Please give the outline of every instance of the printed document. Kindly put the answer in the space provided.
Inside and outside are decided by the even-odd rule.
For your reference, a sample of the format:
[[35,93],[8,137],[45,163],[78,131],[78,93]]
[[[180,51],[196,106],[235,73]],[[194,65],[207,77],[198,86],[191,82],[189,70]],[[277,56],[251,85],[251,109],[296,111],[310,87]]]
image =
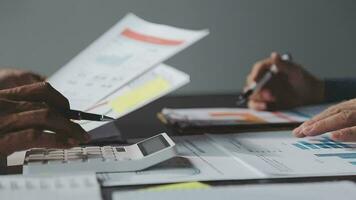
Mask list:
[[293,137],[291,131],[280,131],[276,132],[264,132],[237,134],[219,134],[215,135],[211,134],[190,136],[176,137],[174,139],[176,143],[179,157],[168,161],[143,171],[126,173],[104,173],[98,174],[98,178],[102,180],[104,185],[125,185],[167,183],[189,181],[232,180],[270,178],[293,177],[320,176],[343,175],[356,175],[356,143],[344,143],[333,141],[326,135],[310,138],[297,138]]
[[1,199],[14,200],[22,199],[31,200],[70,200],[75,199],[96,200],[100,200],[101,198],[100,186],[96,179],[95,174],[76,174],[78,175],[62,176],[39,176],[29,177],[17,175],[0,176],[0,195]]
[[[152,69],[119,89],[104,99],[85,110],[88,112],[106,115],[117,119],[159,98],[175,90],[189,82],[189,76],[186,74],[174,68],[164,64],[160,64],[160,65]],[[103,122],[87,121],[80,121],[78,122],[87,132],[103,125]]]
[[179,157],[177,157],[145,170],[136,172],[114,173],[98,173],[97,176],[104,186],[129,185],[163,183],[170,183],[186,181],[220,180],[241,179],[248,179],[264,175],[252,168],[247,168],[240,162],[236,160],[227,153],[216,147],[212,140],[207,135],[197,136],[188,136],[178,137],[174,139],[175,140]]
[[209,135],[218,145],[222,149],[231,154],[236,159],[243,162],[250,167],[254,168],[268,177],[285,176],[312,176],[335,175],[356,175],[356,143],[345,143],[334,141],[326,134],[322,136],[306,138],[297,138],[293,137],[291,131],[280,131],[276,132],[265,132],[240,134],[220,135]]
[[273,123],[286,123],[303,122],[309,118],[290,112],[279,112],[257,111],[249,109],[243,108],[192,108],[174,109],[166,108],[162,110],[162,114],[168,118],[173,121],[184,122],[192,122],[212,124],[242,124],[250,124]]
[[113,194],[113,200],[144,200],[148,199],[161,200],[182,200],[180,199],[189,200],[198,200],[196,199],[213,200],[219,199],[228,200],[302,200],[330,199],[347,200],[351,200],[355,199],[356,193],[356,187],[355,183],[347,181],[343,181],[339,182],[329,182],[309,183],[277,184],[261,184],[255,185],[235,186],[213,187],[201,189],[190,189],[174,190],[176,189],[162,191],[144,190],[124,192],[118,191]]
[[71,108],[79,110],[86,110],[91,108],[131,81],[157,66],[165,60],[194,43],[208,34],[208,30],[195,31],[183,29],[147,22],[132,14],[129,14],[120,21],[68,63],[52,76],[50,77],[49,82],[65,96],[69,98]]

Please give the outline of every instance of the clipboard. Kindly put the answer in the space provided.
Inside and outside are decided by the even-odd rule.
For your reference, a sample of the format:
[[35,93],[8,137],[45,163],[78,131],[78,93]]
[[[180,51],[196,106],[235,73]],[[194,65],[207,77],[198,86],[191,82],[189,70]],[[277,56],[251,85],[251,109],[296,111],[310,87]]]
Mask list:
[[255,111],[250,109],[240,108],[195,108],[177,109],[165,108],[157,114],[158,119],[168,128],[180,134],[223,133],[235,133],[242,132],[261,131],[284,130],[289,130],[295,128],[309,118],[300,114],[287,111],[280,112]]

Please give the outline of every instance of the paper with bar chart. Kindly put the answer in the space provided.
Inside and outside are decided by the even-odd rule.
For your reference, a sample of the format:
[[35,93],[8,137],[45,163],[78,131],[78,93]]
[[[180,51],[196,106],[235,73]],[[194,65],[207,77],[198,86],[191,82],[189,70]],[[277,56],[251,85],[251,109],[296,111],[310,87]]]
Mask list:
[[297,138],[293,137],[290,131],[280,131],[278,132],[253,133],[224,135],[210,135],[214,140],[228,152],[232,154],[235,158],[245,163],[250,167],[254,168],[267,176],[292,176],[343,175],[356,175],[356,143],[346,143],[334,141],[330,138],[328,134],[321,136],[309,138]]
[[49,78],[49,82],[58,90],[68,98],[73,109],[82,110],[88,109],[100,102],[126,84],[157,66],[165,60],[202,38],[208,34],[207,30],[196,31],[177,28],[169,26],[151,23],[143,20],[132,14],[129,14],[120,21],[68,63],[57,72]]
[[[120,117],[151,102],[156,99],[188,83],[190,79],[188,75],[167,65],[160,63],[194,43],[208,34],[207,30],[196,31],[183,29],[147,22],[132,14],[129,14],[125,17],[53,75],[48,79],[52,86],[68,98],[72,109],[80,110],[100,114],[104,114],[116,118]],[[87,132],[105,124],[104,122],[98,122],[80,121],[80,123]]]
[[167,121],[171,124],[176,124],[181,127],[190,126],[201,126],[208,125],[206,126],[221,125],[252,125],[272,123],[278,124],[279,123],[295,123],[302,122],[308,119],[308,118],[298,114],[299,113],[287,112],[288,111],[280,112],[257,111],[243,108],[186,108],[180,109],[164,108],[161,113]]

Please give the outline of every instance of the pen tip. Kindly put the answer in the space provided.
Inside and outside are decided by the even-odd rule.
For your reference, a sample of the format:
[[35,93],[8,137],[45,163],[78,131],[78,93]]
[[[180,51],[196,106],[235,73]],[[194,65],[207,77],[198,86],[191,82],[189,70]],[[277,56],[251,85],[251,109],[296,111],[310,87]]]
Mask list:
[[102,121],[112,121],[116,119],[108,116],[103,115],[102,117]]
[[245,103],[245,99],[240,99],[236,101],[236,105],[239,106],[243,105]]

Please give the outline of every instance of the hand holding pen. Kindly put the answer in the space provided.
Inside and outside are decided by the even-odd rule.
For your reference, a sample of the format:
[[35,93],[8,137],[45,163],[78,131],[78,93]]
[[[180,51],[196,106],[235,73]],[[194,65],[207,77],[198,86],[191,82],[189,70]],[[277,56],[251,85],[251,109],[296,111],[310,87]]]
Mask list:
[[238,103],[247,102],[248,107],[257,110],[267,110],[286,109],[301,105],[314,103],[315,102],[320,102],[323,97],[323,82],[318,79],[305,70],[299,65],[292,62],[291,60],[291,56],[287,54],[282,55],[282,56],[276,53],[272,53],[270,57],[258,62],[253,66],[252,70],[248,76],[246,89],[244,91],[238,98]]
[[70,111],[69,101],[49,84],[45,82],[38,82],[36,83],[0,90],[0,148],[0,154],[7,155],[15,151],[25,150],[31,148],[67,148],[91,141],[90,140],[90,135],[78,124],[69,119],[74,118],[78,119],[78,115],[72,115],[74,111]]
[[106,116],[93,114],[74,110],[70,110],[70,106],[68,100],[48,83],[44,82],[36,82],[36,83],[0,90],[0,154],[8,155],[15,151],[25,150],[31,148],[67,148],[79,145],[90,141],[90,135],[78,124],[70,119],[83,120],[105,121],[113,119]]

